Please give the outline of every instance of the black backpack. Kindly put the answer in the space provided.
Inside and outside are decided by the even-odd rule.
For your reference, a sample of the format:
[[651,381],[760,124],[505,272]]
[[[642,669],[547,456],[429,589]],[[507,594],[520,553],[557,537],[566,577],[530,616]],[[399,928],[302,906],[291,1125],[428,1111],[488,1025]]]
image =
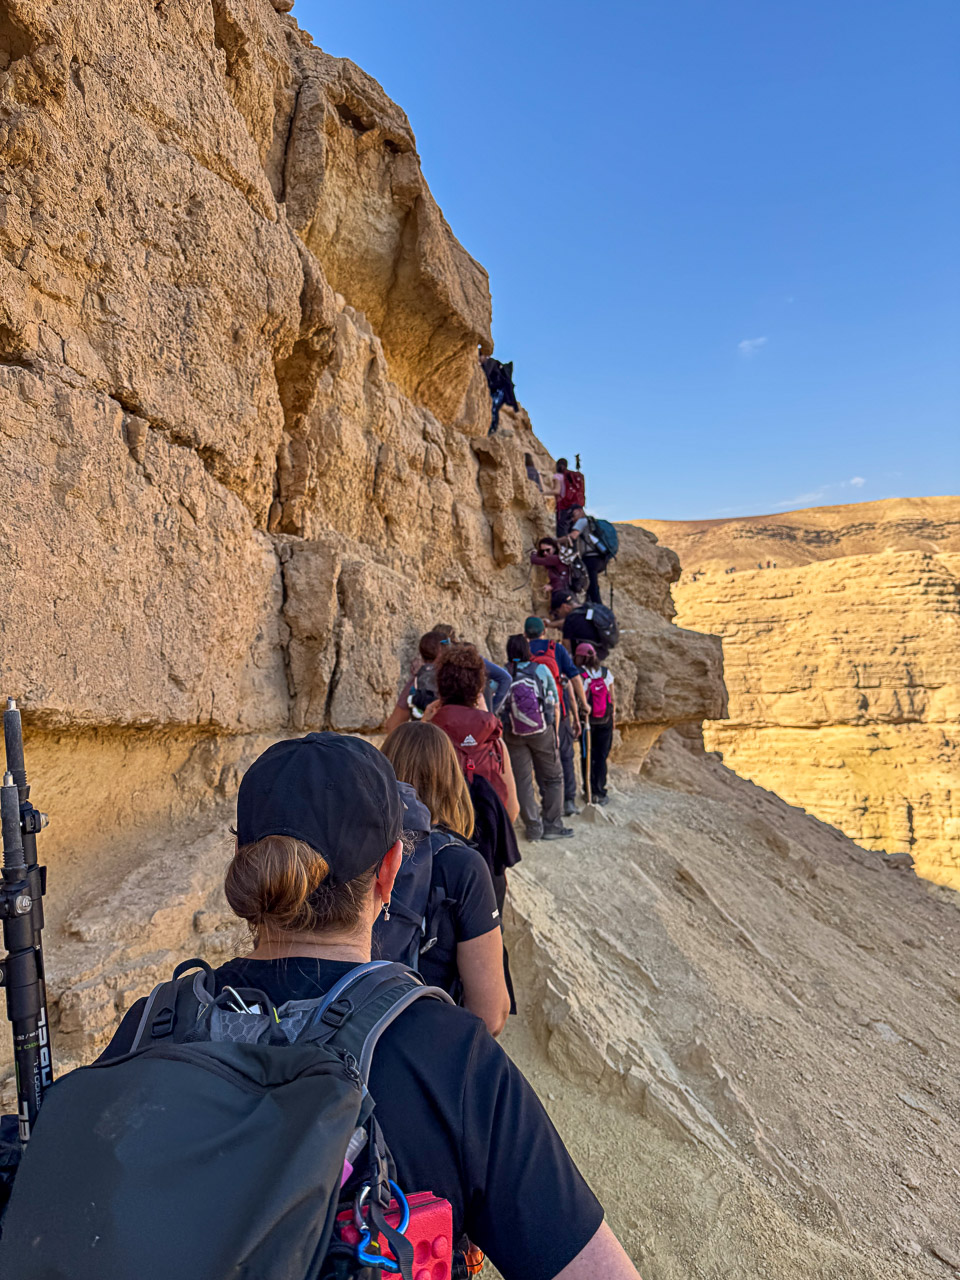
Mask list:
[[[362,1274],[378,1236],[392,1252],[404,1280],[413,1280],[414,1245],[386,1220],[389,1211],[402,1231],[405,1201],[365,1087],[379,1035],[418,998],[450,999],[400,965],[375,961],[353,969],[320,999],[288,1002],[276,1009],[261,991],[225,987],[217,997],[211,968],[197,960],[183,964],[148,999],[129,1053],[69,1072],[52,1086],[18,1172],[0,1240],[0,1275],[18,1280],[251,1280],[332,1280]],[[362,1233],[349,1224],[357,1212]]]
[[404,859],[393,889],[389,907],[375,922],[373,932],[373,953],[384,959],[399,962],[418,971],[420,958],[437,944],[441,921],[449,913],[452,903],[444,897],[442,887],[432,888],[433,860],[448,846],[465,843],[459,837],[440,830],[431,830],[428,836],[419,842],[413,854]]
[[421,719],[425,710],[438,696],[434,663],[428,663],[420,667],[415,676],[407,700],[407,705],[411,708],[412,719]]
[[620,636],[618,623],[612,610],[603,604],[589,602],[572,611],[592,622],[606,649],[611,650],[618,644]]

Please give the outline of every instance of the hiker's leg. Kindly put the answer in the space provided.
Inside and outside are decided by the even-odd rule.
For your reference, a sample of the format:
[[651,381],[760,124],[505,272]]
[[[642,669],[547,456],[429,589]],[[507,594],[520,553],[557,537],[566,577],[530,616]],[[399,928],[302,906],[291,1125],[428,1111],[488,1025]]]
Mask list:
[[542,797],[542,809],[544,829],[559,829],[562,825],[563,793],[563,775],[553,730],[548,728],[543,734],[539,734],[529,742],[536,777]]
[[593,728],[591,782],[591,786],[595,795],[602,797],[606,796],[607,784],[607,759],[612,745],[613,731],[613,725],[600,725]]
[[498,428],[498,423],[499,413],[505,398],[505,393],[502,390],[492,393],[492,409],[491,424],[488,433],[490,435],[494,434]]
[[568,720],[565,716],[561,721],[560,728],[560,758],[564,782],[564,799],[567,804],[575,804],[577,795],[577,786],[574,762],[574,741]]
[[560,537],[566,536],[571,530],[573,523],[573,512],[572,508],[559,509],[556,514],[557,520],[557,536]]
[[511,735],[505,737],[513,769],[520,811],[528,837],[533,838],[541,829],[540,809],[535,794],[531,752],[526,742]]
[[594,556],[586,556],[583,561],[588,574],[589,580],[587,599],[593,603],[602,604],[598,579],[600,569],[603,563],[602,558]]

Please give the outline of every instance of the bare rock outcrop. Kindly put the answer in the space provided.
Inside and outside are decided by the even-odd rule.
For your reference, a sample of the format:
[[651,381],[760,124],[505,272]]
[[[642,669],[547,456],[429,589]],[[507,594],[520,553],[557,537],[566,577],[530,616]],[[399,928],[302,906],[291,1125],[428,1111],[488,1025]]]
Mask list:
[[[703,572],[695,581],[687,573],[675,592],[681,623],[723,636],[726,681],[730,695],[729,719],[706,725],[705,739],[733,768],[833,824],[867,848],[912,855],[919,874],[960,888],[960,796],[956,783],[960,757],[960,498],[933,498],[872,503],[718,522],[653,524],[678,547],[686,570]],[[756,568],[776,558],[777,569]]]
[[[51,867],[50,921],[81,947],[60,969],[62,990],[87,983],[108,1024],[123,1007],[124,973],[197,947],[191,920],[217,883],[191,879],[175,922],[108,940],[105,875],[126,886],[149,922],[161,881],[128,881],[160,850],[193,845],[205,822],[226,826],[239,772],[269,738],[317,727],[374,733],[384,721],[424,628],[448,620],[495,656],[535,603],[527,551],[553,518],[524,465],[524,452],[551,466],[524,410],[504,410],[499,435],[488,438],[489,397],[476,353],[491,350],[488,278],[452,234],[424,181],[407,117],[359,67],[318,50],[282,4],[261,0],[65,5],[53,0],[5,0],[0,26],[0,687],[22,701],[32,766],[52,821],[43,848]],[[626,745],[637,765],[664,727],[723,712],[719,644],[671,625],[675,559],[640,532],[629,531],[616,573],[625,637],[619,656]],[[86,912],[91,849],[97,849],[97,889]]]

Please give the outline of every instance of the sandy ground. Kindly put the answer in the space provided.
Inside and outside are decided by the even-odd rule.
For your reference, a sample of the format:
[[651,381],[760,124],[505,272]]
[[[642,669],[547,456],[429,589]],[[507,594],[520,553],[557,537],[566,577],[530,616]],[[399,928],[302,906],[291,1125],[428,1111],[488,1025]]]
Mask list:
[[577,820],[577,842],[528,846],[512,881],[512,938],[523,1008],[503,1042],[532,1081],[606,1208],[609,1219],[647,1280],[829,1277],[838,1280],[945,1277],[960,1271],[957,1062],[960,1045],[960,899],[950,891],[929,885],[729,772],[710,757],[694,757],[674,743],[657,752],[640,782],[620,771],[610,808]]

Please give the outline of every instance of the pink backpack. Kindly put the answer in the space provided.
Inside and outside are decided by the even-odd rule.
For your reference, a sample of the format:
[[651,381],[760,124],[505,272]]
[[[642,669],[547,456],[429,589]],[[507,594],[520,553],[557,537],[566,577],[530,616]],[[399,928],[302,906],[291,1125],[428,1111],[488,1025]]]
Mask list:
[[601,667],[601,675],[592,677],[586,682],[585,691],[587,701],[590,709],[591,717],[598,720],[605,718],[610,706],[609,689],[605,679],[606,669]]

